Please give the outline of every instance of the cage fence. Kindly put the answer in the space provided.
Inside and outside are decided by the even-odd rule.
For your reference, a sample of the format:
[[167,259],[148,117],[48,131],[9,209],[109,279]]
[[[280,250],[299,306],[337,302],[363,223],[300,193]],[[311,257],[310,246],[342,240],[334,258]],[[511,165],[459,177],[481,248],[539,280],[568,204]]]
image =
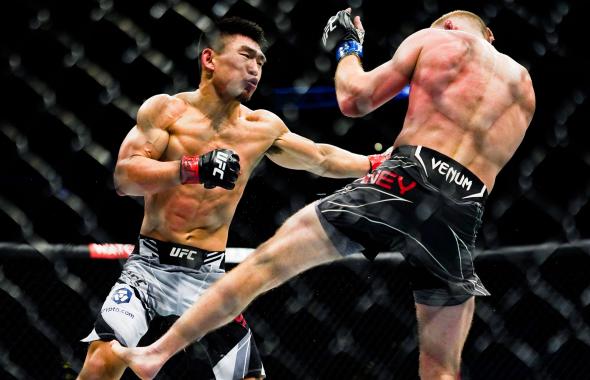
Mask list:
[[[186,91],[197,87],[196,51],[198,38],[219,16],[238,15],[259,22],[268,33],[269,47],[262,81],[250,107],[269,109],[282,117],[293,131],[319,142],[329,142],[366,155],[387,147],[400,127],[407,103],[402,96],[366,118],[353,121],[342,116],[336,106],[333,87],[333,61],[318,46],[325,19],[347,5],[363,16],[366,33],[364,66],[372,68],[389,58],[402,39],[451,9],[465,8],[480,14],[494,31],[498,50],[507,53],[530,70],[537,95],[537,113],[521,147],[501,173],[487,204],[478,244],[477,271],[493,296],[478,299],[474,321],[464,352],[463,379],[584,379],[590,371],[590,258],[587,251],[590,234],[590,152],[587,147],[585,128],[590,122],[588,60],[580,47],[580,31],[589,13],[587,4],[580,0],[453,2],[430,0],[395,4],[396,12],[385,11],[381,2],[286,0],[129,1],[118,0],[46,1],[26,0],[5,4],[0,15],[1,87],[10,98],[0,114],[0,148],[3,173],[0,177],[0,292],[0,379],[75,379],[87,347],[78,341],[88,333],[99,309],[120,271],[126,250],[135,240],[142,215],[142,199],[116,196],[111,176],[120,143],[133,125],[139,105],[153,94]],[[357,257],[307,272],[256,300],[246,311],[270,379],[409,379],[417,377],[417,349],[414,312],[405,264],[398,253],[385,253],[372,263]],[[264,161],[252,177],[232,225],[229,244],[234,247],[254,247],[270,236],[287,216],[319,196],[342,186],[342,182],[284,170]],[[212,378],[203,349],[196,344],[171,360],[159,378]],[[155,321],[141,344],[154,340],[172,321],[162,318]],[[127,243],[102,247],[102,255],[88,243]]]

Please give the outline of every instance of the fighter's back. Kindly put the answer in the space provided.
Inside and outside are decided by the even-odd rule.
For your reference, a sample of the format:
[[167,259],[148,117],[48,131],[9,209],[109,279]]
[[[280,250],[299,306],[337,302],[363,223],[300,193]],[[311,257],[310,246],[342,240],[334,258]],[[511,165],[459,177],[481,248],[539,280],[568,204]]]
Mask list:
[[409,38],[411,49],[421,49],[411,78],[411,87],[408,110],[402,131],[396,140],[395,145],[425,145],[457,160],[477,175],[491,189],[498,172],[510,158],[522,140],[534,112],[534,93],[529,75],[526,69],[507,56],[498,52],[489,42],[479,36],[464,31],[429,28],[416,33]]

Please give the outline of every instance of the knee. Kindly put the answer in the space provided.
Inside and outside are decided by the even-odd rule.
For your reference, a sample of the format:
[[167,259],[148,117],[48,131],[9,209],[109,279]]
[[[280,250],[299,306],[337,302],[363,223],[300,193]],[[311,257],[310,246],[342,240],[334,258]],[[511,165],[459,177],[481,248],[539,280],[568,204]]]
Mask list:
[[420,352],[419,367],[419,372],[421,380],[454,380],[460,378],[460,360],[453,360],[449,358],[438,357],[424,352]]
[[110,379],[119,379],[126,367],[124,363],[114,355],[110,349],[109,342],[97,341],[92,343],[89,348],[87,356],[82,369],[78,377],[79,380]]
[[107,378],[107,369],[108,365],[107,361],[101,358],[95,357],[88,357],[84,364],[82,369],[77,379],[80,380],[94,380],[103,379]]

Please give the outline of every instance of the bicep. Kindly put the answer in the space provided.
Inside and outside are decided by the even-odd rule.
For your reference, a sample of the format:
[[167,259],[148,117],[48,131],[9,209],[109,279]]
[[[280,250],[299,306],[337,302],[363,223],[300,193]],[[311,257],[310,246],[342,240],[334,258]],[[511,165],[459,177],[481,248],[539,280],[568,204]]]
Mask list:
[[412,36],[402,42],[391,59],[369,72],[370,76],[368,79],[370,81],[372,90],[371,97],[372,106],[376,108],[390,100],[400,92],[404,87],[410,83],[421,49],[417,41]]
[[138,112],[137,119],[137,124],[128,134],[122,143],[118,159],[140,156],[156,160],[160,158],[168,146],[169,138],[168,128],[182,115],[186,108],[186,104],[180,99],[166,95],[160,94],[152,97],[142,104]]
[[354,59],[346,57],[339,64],[337,71],[337,92],[339,105],[344,115],[356,117],[366,115],[390,100],[400,92],[410,81],[421,50],[420,42],[416,36],[412,35],[402,42],[391,59],[370,71],[364,72]]
[[168,132],[159,128],[142,127],[137,125],[130,130],[122,144],[119,153],[119,160],[129,158],[135,156],[141,156],[157,160],[160,158],[168,146],[169,136]]

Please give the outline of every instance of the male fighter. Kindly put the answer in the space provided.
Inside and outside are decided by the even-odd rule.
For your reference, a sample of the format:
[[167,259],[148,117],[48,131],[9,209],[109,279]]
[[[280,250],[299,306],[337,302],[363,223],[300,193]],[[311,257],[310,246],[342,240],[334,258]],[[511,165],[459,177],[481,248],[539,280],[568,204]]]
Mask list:
[[[115,183],[119,194],[145,197],[145,210],[138,243],[101,309],[92,332],[86,339],[90,344],[80,379],[118,379],[127,365],[114,355],[107,341],[114,339],[128,347],[134,347],[146,332],[150,322],[155,316],[181,315],[210,286],[224,274],[224,257],[230,223],[250,175],[255,167],[265,155],[277,164],[289,168],[306,170],[321,176],[355,178],[365,174],[384,159],[385,155],[360,156],[327,144],[317,144],[291,132],[277,116],[266,110],[252,110],[242,105],[256,90],[266,58],[262,50],[265,41],[262,29],[254,23],[239,18],[223,19],[206,40],[200,58],[202,67],[201,80],[198,90],[173,96],[157,95],[147,100],[138,111],[137,123],[122,143],[115,171]],[[237,313],[229,325],[207,336],[204,342],[216,379],[264,378],[264,369],[250,330],[243,317]]]

